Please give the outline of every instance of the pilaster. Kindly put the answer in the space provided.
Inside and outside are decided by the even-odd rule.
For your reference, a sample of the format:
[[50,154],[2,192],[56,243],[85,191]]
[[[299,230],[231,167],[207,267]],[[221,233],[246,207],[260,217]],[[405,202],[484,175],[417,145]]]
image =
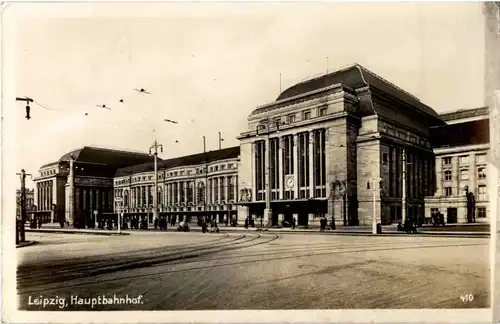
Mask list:
[[309,133],[309,139],[308,144],[309,148],[308,152],[309,168],[309,197],[312,198],[314,197],[314,183],[315,179],[314,174],[314,161],[313,157],[314,143],[315,139],[313,130],[312,132],[311,130]]

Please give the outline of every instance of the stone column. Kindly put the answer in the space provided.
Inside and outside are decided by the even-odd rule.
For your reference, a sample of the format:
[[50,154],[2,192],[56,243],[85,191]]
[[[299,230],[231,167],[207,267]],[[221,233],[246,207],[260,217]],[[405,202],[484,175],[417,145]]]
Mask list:
[[284,137],[279,137],[278,140],[278,166],[279,170],[278,175],[278,186],[279,190],[278,191],[278,195],[277,199],[284,199],[285,196],[284,191],[284,186],[285,188],[284,181],[284,177],[283,172],[284,170],[283,155]]
[[314,193],[315,188],[314,165],[314,154],[313,156],[314,146],[315,137],[313,131],[309,131],[309,140],[308,144],[309,148],[308,156],[309,164],[309,197],[312,198],[314,197],[315,191]]
[[294,134],[293,137],[293,161],[294,181],[294,197],[296,200],[299,196],[299,189],[298,182],[299,178],[298,176],[299,172],[298,167],[298,155],[299,157],[298,150],[299,145],[298,140],[298,134]]
[[[257,164],[256,166],[256,159],[257,147],[256,142],[252,142],[251,145],[251,177],[252,181],[251,196],[251,200],[256,202],[257,198],[256,173]],[[246,214],[248,215],[248,211]]]

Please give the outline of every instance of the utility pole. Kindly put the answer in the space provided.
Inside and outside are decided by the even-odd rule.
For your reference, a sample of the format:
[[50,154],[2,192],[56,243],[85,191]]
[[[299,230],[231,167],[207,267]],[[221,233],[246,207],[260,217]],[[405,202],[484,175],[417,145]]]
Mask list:
[[[265,190],[266,188],[265,198],[266,202],[264,214],[266,216],[269,228],[272,224],[272,215],[273,217],[271,206],[271,198],[270,175],[271,152],[270,145],[270,132],[271,134],[270,128],[273,123],[276,128],[277,132],[279,132],[279,122],[275,121],[270,121],[269,118],[264,121],[265,123],[266,131],[267,135],[265,141],[265,152],[266,150],[265,159]],[[256,135],[259,135],[259,124],[256,130]]]
[[163,152],[163,145],[158,143],[156,139],[155,139],[152,145],[149,149],[149,154],[151,155],[153,148],[154,152],[153,154],[154,156],[154,171],[155,183],[153,199],[153,221],[157,219],[158,217],[158,177],[157,162],[158,148],[160,148],[160,151]]
[[26,176],[30,176],[31,178],[31,174],[26,174],[25,170],[23,169],[22,168],[21,173],[17,173],[15,174],[20,176],[21,183],[20,202],[20,214],[21,218],[20,223],[20,225],[16,214],[16,228],[19,234],[19,239],[17,233],[16,234],[16,245],[18,242],[25,242],[25,234],[26,212],[26,201],[25,182]]
[[402,206],[402,225],[404,225],[406,220],[406,170],[407,166],[406,157],[406,151],[403,147],[402,152]]
[[224,140],[221,136],[221,132],[218,132],[219,140],[219,150],[221,150],[221,146],[223,140],[224,142]]

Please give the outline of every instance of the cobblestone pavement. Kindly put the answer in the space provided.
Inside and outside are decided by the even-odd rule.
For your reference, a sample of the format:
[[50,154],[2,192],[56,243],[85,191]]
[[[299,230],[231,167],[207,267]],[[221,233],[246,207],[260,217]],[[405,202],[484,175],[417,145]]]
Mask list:
[[[37,240],[39,244],[17,250],[19,261],[17,284],[21,308],[29,310],[196,310],[275,309],[313,309],[440,308],[489,307],[490,268],[489,263],[489,240],[485,238],[388,236],[382,237],[255,233],[226,233],[216,234],[157,232],[135,232],[126,236],[102,236],[29,233],[28,240]],[[108,297],[138,298],[139,303],[118,303],[92,306],[75,304],[79,298],[97,298]],[[61,308],[57,305],[40,306],[28,304],[40,296],[65,298],[66,304]]]

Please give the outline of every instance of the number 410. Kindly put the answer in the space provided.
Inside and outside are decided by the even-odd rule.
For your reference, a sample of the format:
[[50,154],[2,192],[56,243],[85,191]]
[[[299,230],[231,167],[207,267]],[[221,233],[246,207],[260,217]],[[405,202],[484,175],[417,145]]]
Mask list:
[[472,294],[462,294],[460,298],[463,303],[472,302],[474,299],[474,295]]

